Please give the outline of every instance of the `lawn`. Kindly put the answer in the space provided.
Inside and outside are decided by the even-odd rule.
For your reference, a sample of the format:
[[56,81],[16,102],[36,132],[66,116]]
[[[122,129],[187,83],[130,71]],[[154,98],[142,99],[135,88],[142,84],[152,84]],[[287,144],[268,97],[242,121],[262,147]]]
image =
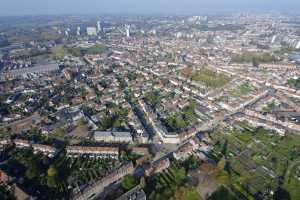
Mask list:
[[60,60],[64,58],[68,53],[66,49],[62,46],[55,46],[57,47],[53,47],[51,50],[51,55],[50,57],[54,58],[52,59]]
[[107,49],[105,45],[99,44],[98,44],[94,46],[86,49],[84,50],[86,54],[100,54],[106,51],[106,49]]
[[229,82],[231,78],[223,73],[218,73],[208,69],[201,69],[201,70],[196,72],[191,75],[191,78],[193,81],[197,81],[203,84],[207,87],[212,88],[218,88],[222,87]]

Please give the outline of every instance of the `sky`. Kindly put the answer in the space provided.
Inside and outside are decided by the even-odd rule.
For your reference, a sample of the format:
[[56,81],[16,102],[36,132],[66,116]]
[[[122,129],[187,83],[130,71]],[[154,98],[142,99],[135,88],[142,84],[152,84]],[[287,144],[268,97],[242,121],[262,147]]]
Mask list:
[[219,12],[240,11],[267,11],[300,12],[300,0],[0,0],[0,16],[7,16],[38,15],[74,14],[154,14],[206,14]]

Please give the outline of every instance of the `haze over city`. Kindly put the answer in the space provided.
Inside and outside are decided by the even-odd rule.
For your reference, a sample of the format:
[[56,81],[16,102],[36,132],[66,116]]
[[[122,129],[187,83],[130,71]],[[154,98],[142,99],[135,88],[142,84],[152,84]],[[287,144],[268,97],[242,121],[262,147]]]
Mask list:
[[28,0],[24,1],[20,0],[1,0],[0,14],[1,16],[22,15],[43,15],[66,14],[100,14],[102,13],[111,14],[185,14],[218,13],[244,11],[269,11],[271,10],[283,12],[298,12],[300,6],[300,2],[297,0],[209,0],[211,1],[203,0],[124,0],[48,0],[43,1],[37,0]]

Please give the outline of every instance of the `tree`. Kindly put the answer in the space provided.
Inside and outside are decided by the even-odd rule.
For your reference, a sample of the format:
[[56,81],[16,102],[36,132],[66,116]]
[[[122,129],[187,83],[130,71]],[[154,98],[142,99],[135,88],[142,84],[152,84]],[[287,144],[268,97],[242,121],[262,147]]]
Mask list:
[[0,199],[11,200],[15,199],[13,193],[9,190],[8,186],[4,185],[5,184],[0,184]]
[[224,157],[222,158],[221,158],[217,165],[217,167],[219,171],[223,171],[225,167],[226,163],[226,159]]
[[257,59],[255,58],[253,58],[252,61],[253,67],[259,67],[259,63]]
[[237,199],[232,192],[227,189],[226,187],[222,186],[221,186],[207,198],[209,199],[207,200],[222,200],[220,199],[225,200],[237,200]]
[[184,180],[186,177],[186,172],[184,168],[181,168],[179,169],[174,172],[174,183],[177,185],[181,184]]
[[57,181],[55,177],[47,177],[47,186],[50,188],[56,188],[57,186]]
[[295,89],[300,89],[300,77],[296,78],[298,79],[292,79],[294,78],[287,80],[287,84],[291,86],[297,88]]
[[54,135],[52,136],[59,139],[63,139],[65,134],[63,129],[61,128],[55,128],[52,133]]
[[51,164],[47,171],[47,175],[50,177],[55,177],[57,175],[57,171],[55,167],[52,165]]
[[8,128],[2,127],[0,129],[0,138],[2,139],[6,139],[10,137],[10,132],[9,134],[10,130],[9,132]]
[[87,95],[87,90],[83,87],[82,87],[79,89],[79,93],[81,97],[86,97]]
[[191,156],[187,159],[184,161],[184,166],[186,170],[197,169],[200,165],[201,162],[200,161],[196,156],[193,155]]
[[222,148],[221,152],[226,158],[227,154],[227,152],[228,146],[227,148],[228,144],[228,142],[229,141],[225,140],[223,145]]
[[35,163],[31,163],[31,164],[28,168],[25,173],[25,175],[28,179],[32,179],[38,176],[39,174],[39,170]]
[[181,187],[175,192],[174,197],[171,198],[171,200],[202,200],[202,199],[198,193],[195,188],[191,187]]
[[230,180],[230,174],[226,171],[222,170],[224,171],[219,172],[219,173],[216,178],[217,178],[218,182],[224,185],[230,185],[231,181]]
[[128,174],[130,175],[123,176],[125,177],[122,180],[121,185],[125,190],[129,190],[136,186],[138,184],[138,180],[132,175]]
[[80,126],[84,126],[86,123],[84,119],[82,117],[80,120],[79,118],[77,125]]
[[64,58],[68,52],[66,50],[63,46],[55,46],[57,47],[53,47],[51,50],[51,57],[56,60],[60,60]]
[[146,185],[146,182],[145,177],[141,177],[140,181],[140,185],[143,189]]
[[290,196],[289,192],[281,187],[277,187],[279,188],[275,191],[273,198],[275,200],[291,200],[291,196]]

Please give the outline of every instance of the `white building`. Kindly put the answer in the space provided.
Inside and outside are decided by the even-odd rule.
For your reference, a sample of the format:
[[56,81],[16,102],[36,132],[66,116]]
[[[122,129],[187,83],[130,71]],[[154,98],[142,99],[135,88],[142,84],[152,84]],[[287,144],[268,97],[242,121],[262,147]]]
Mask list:
[[76,33],[78,37],[79,35],[80,37],[80,33],[81,29],[78,25]]
[[296,44],[295,48],[298,49],[300,48],[300,42],[299,40]]
[[131,143],[132,141],[132,136],[130,132],[120,132],[102,131],[95,131],[94,134],[94,139],[97,141],[101,141],[111,143],[111,142],[120,143]]
[[97,33],[103,32],[102,31],[101,22],[99,21],[97,21]]
[[96,36],[97,35],[97,31],[96,27],[87,27],[86,32],[87,30],[87,35],[92,36]]
[[117,159],[119,154],[119,149],[116,147],[95,147],[77,146],[67,146],[66,149],[68,156],[70,157],[87,156],[91,158],[112,158]]
[[130,25],[125,25],[126,35],[126,37],[130,37]]
[[37,144],[32,144],[32,147],[34,151],[34,153],[36,153],[40,152],[49,157],[54,157],[58,151],[57,150],[56,148],[49,145]]

